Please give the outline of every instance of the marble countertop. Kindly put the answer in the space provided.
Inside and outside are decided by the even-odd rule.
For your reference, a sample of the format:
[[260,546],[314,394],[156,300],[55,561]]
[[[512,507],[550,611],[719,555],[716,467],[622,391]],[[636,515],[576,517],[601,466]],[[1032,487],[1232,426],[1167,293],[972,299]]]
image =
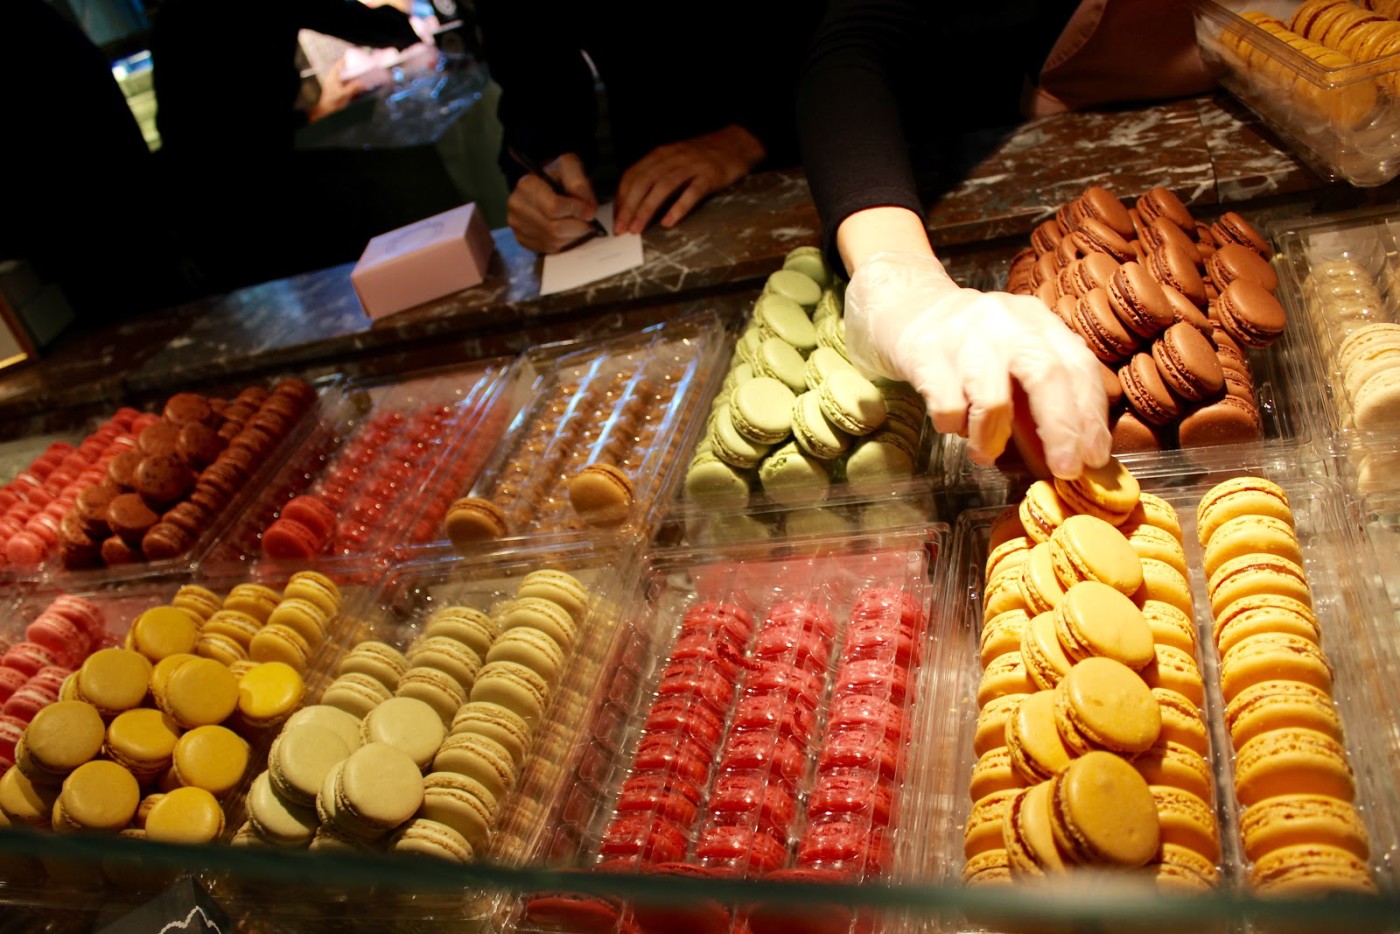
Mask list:
[[[792,247],[819,242],[819,225],[803,174],[794,170],[753,175],[712,199],[674,229],[645,232],[643,266],[569,292],[539,296],[539,257],[517,244],[507,228],[493,232],[496,249],[484,284],[373,323],[364,313],[350,283],[350,265],[305,273],[104,327],[75,329],[61,337],[40,362],[0,377],[0,420],[34,420],[61,408],[106,407],[136,395],[243,374],[335,368],[426,348],[449,348],[458,358],[516,351],[540,339],[556,339],[618,321],[664,315],[666,307],[707,297],[752,292]],[[1003,255],[1045,217],[1091,184],[1103,184],[1125,199],[1160,184],[1176,191],[1203,217],[1231,208],[1273,210],[1280,204],[1335,207],[1396,198],[1396,184],[1366,191],[1328,183],[1304,167],[1245,109],[1224,93],[1121,111],[1065,114],[1030,121],[1006,135],[929,212],[930,237],[954,266],[976,266],[979,253]]]

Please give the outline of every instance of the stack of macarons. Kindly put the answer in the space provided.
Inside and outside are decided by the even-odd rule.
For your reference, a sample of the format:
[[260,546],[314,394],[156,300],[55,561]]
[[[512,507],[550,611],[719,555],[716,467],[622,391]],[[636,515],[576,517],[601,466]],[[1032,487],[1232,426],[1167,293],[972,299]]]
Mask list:
[[339,613],[343,597],[333,579],[317,571],[300,571],[293,574],[281,590],[254,581],[234,585],[224,597],[199,584],[182,585],[168,605],[150,609],[135,620],[127,636],[127,646],[136,649],[156,663],[166,656],[187,653],[210,658],[234,669],[240,674],[256,663],[281,662],[302,674],[326,640]]
[[246,486],[250,477],[271,458],[317,400],[315,389],[298,378],[280,380],[271,391],[259,386],[246,387],[232,400],[185,392],[170,396],[160,414],[139,414],[132,419],[126,445],[107,462],[105,475],[85,485],[63,517],[55,541],[67,568],[87,568],[173,558],[188,551]]
[[[900,585],[872,580],[852,594],[845,625],[829,605],[831,594],[777,599],[756,623],[747,594],[696,600],[681,616],[669,654],[661,664],[642,729],[596,849],[596,869],[706,877],[758,876],[805,881],[857,881],[890,870],[896,797],[913,692],[910,688],[927,617],[920,603]],[[535,923],[560,923],[570,930],[601,917],[651,930],[727,930],[744,923],[718,902],[675,905],[630,904],[564,892],[537,895],[526,902],[525,916]]]
[[1321,644],[1321,634],[1286,491],[1267,478],[1247,476],[1224,481],[1204,494],[1197,508],[1197,532],[1203,551],[1213,616],[1225,720],[1235,752],[1233,773],[1236,797],[1241,807],[1240,830],[1252,888],[1263,894],[1294,896],[1333,891],[1374,892],[1368,833],[1354,801],[1357,788],[1346,750],[1341,720],[1332,698],[1333,672]]
[[[249,799],[249,821],[235,836],[236,843],[320,849],[380,846],[466,862],[483,851],[505,797],[518,781],[528,749],[588,612],[589,592],[576,577],[554,568],[528,573],[495,618],[468,606],[452,605],[434,609],[405,653],[382,641],[362,641],[340,659],[337,678],[323,691],[319,704],[303,709],[289,721],[271,748],[267,773],[255,780]],[[377,800],[369,779],[379,769],[390,774],[384,800]]]
[[1104,468],[1087,470],[1077,481],[1036,481],[1018,505],[1005,510],[991,528],[979,652],[983,671],[977,694],[979,713],[974,743],[978,758],[968,786],[973,805],[964,828],[965,882],[976,886],[1061,873],[1081,865],[1146,871],[1163,889],[1206,890],[1218,882],[1219,833],[1214,814],[1210,749],[1181,525],[1174,509],[1159,497],[1142,493],[1136,479],[1113,458]]
[[274,725],[301,701],[301,676],[280,662],[255,665],[240,677],[219,662],[185,653],[170,654],[156,663],[132,648],[108,648],[92,653],[60,688],[59,699],[38,711],[16,744],[15,765],[0,778],[0,810],[11,823],[61,832],[94,831],[180,843],[210,842],[222,834],[227,806],[243,783],[258,730]]
[[828,871],[848,881],[877,877],[892,867],[892,829],[901,825],[896,803],[903,780],[903,765],[914,683],[928,615],[905,590],[873,585],[856,594],[835,667],[835,678],[826,712],[825,728],[817,754],[817,771],[808,790],[804,826],[797,840],[797,868]]
[[1314,0],[1299,7],[1287,23],[1268,13],[1251,9],[1239,15],[1250,27],[1226,28],[1220,37],[1222,46],[1242,73],[1259,75],[1273,93],[1304,114],[1328,127],[1349,131],[1365,125],[1376,113],[1381,94],[1377,80],[1355,80],[1328,86],[1307,78],[1297,66],[1285,61],[1262,40],[1262,33],[1279,40],[1327,71],[1355,68],[1358,64],[1400,48],[1400,30],[1393,29],[1394,21],[1361,10],[1347,0]]
[[[670,337],[665,330],[647,335],[644,342],[614,342],[571,355],[566,363],[555,364],[511,435],[509,453],[478,484],[472,495],[457,499],[446,509],[444,533],[459,549],[521,533],[581,531],[596,525],[614,525],[648,507],[656,486],[645,475],[657,446],[668,449],[661,457],[671,458],[677,427],[699,378],[699,366],[713,351],[713,343],[684,336]],[[602,489],[602,503],[588,495]]]
[[119,453],[133,448],[135,443],[132,426],[141,413],[123,406],[76,447],[66,442],[54,442],[9,482],[0,487],[0,563],[34,570],[59,545],[61,525],[82,491],[104,479],[108,463]]
[[757,490],[779,504],[811,499],[834,482],[876,486],[913,475],[925,421],[925,405],[910,385],[888,381],[872,382],[851,362],[845,345],[841,293],[814,247],[802,247],[789,254],[784,268],[770,275],[735,350],[723,386],[713,401],[706,434],[697,446],[685,477],[685,495],[696,503],[743,507]]
[[64,681],[92,652],[110,644],[111,639],[105,631],[104,614],[97,604],[75,595],[59,594],[26,627],[24,640],[8,645],[0,658],[0,770],[13,763],[15,746],[27,725],[44,706],[57,700]]
[[[484,400],[458,377],[452,381],[452,392],[466,396],[454,406],[418,398],[442,392],[437,386],[409,383],[399,387],[365,419],[337,433],[335,440],[343,442],[338,450],[315,452],[315,466],[329,462],[310,488],[277,506],[272,520],[260,519],[256,529],[264,555],[281,560],[306,560],[321,554],[356,556],[372,547],[387,546],[383,534],[386,526],[412,516],[415,523],[400,535],[402,542],[421,543],[437,536],[450,501],[473,481],[504,428],[508,413],[495,397]],[[445,447],[456,439],[464,439],[447,458]],[[431,474],[436,481],[424,486]]]
[[1197,221],[1177,196],[1165,188],[1151,188],[1130,208],[1104,187],[1092,186],[1035,229],[1030,246],[1013,257],[1007,291],[1038,296],[1082,338],[1101,363],[1110,401],[1115,453],[1257,440],[1263,427],[1246,352],[1267,346],[1281,335],[1287,322],[1283,308],[1274,295],[1279,279],[1268,261],[1273,252],[1264,238],[1242,216],[1228,211],[1212,224]]

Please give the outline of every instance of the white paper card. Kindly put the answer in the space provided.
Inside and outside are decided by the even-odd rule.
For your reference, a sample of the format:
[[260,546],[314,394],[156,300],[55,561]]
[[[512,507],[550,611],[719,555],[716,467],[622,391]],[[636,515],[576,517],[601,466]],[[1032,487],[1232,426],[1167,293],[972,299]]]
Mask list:
[[[547,295],[572,289],[642,265],[643,261],[642,237],[638,234],[614,235],[596,237],[565,252],[545,256],[541,276],[540,295]],[[606,229],[612,230],[614,204],[608,203],[599,207],[597,218]]]

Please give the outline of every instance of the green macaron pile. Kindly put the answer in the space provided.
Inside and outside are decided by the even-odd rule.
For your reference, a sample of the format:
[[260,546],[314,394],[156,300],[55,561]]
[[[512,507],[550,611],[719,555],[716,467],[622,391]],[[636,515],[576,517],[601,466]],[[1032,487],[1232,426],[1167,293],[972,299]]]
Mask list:
[[236,844],[315,850],[378,847],[465,862],[482,855],[507,794],[518,784],[528,754],[588,616],[590,593],[578,579],[563,570],[543,567],[521,577],[512,599],[501,602],[490,614],[466,605],[444,605],[432,610],[404,651],[382,641],[363,641],[343,655],[318,704],[303,708],[288,720],[272,744],[267,772],[257,777],[248,798],[248,822],[235,837]]
[[687,499],[709,505],[740,508],[749,504],[751,493],[760,492],[774,502],[789,504],[809,500],[834,483],[874,486],[912,476],[926,415],[922,400],[908,384],[868,378],[850,359],[845,341],[842,301],[843,285],[834,278],[816,246],[790,251],[783,268],[769,277],[736,348],[724,384],[714,400],[706,434],[698,444],[684,480]]

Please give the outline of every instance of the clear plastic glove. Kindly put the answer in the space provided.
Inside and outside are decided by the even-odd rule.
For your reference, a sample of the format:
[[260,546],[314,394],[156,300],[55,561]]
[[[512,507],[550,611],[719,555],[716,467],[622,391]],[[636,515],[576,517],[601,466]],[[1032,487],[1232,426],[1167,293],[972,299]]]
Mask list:
[[959,287],[934,257],[912,252],[875,253],[854,271],[845,295],[846,340],[853,361],[886,377],[908,381],[921,393],[937,430],[966,435],[973,462],[990,465],[1005,449],[1013,427],[1013,381],[1023,387],[1049,469],[1059,477],[1076,478],[1085,467],[1105,464],[1112,444],[1107,424],[1107,400],[1096,360],[1080,338],[1036,298]]

